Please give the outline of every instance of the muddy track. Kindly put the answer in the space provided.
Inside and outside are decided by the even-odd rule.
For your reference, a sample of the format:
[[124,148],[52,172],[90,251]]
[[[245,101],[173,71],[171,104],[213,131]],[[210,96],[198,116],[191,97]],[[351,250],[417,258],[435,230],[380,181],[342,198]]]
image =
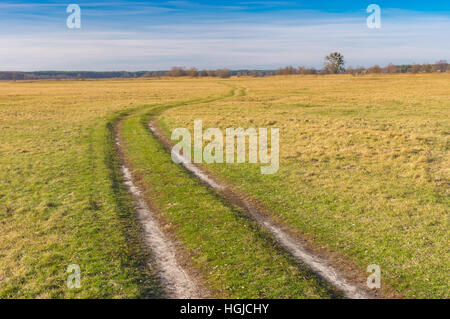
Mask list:
[[[125,185],[128,191],[132,196],[134,201],[136,214],[139,221],[142,226],[144,242],[152,254],[152,260],[150,261],[156,265],[159,272],[161,283],[164,288],[167,297],[174,299],[195,299],[207,297],[209,294],[190,274],[194,273],[180,262],[180,257],[177,253],[176,243],[163,231],[163,227],[153,211],[149,208],[142,191],[137,185],[134,180],[130,167],[128,167],[123,155],[124,154],[121,143],[120,128],[120,123],[125,118],[119,118],[115,123],[114,127],[116,148],[120,159],[120,171]],[[224,97],[209,99],[214,101],[228,98],[239,94],[239,89],[233,89],[233,94]],[[191,101],[184,104],[201,103],[201,101]],[[167,106],[160,106],[164,109]],[[158,106],[153,107],[158,109]]]
[[[164,233],[159,222],[147,204],[141,191],[134,182],[129,168],[124,163],[120,167],[124,182],[129,192],[132,196],[134,200],[137,217],[143,228],[143,236],[146,246],[151,250],[154,262],[158,268],[162,285],[164,287],[167,297],[175,299],[196,299],[202,296],[201,289],[195,282],[184,268],[179,264],[174,243]],[[116,139],[117,148],[121,148],[118,136]]]
[[[317,275],[332,285],[346,297],[353,299],[370,299],[376,296],[371,292],[350,280],[346,274],[333,266],[326,256],[320,255],[307,248],[303,242],[270,220],[259,207],[246,200],[246,196],[236,191],[216,177],[210,174],[197,165],[189,162],[178,153],[180,163],[192,174],[220,195],[232,205],[236,205],[248,212],[249,216],[270,233],[274,239],[288,252],[301,263],[306,265]],[[153,253],[155,261],[160,271],[163,284],[166,288],[169,297],[186,299],[199,298],[201,289],[177,261],[176,251],[174,243],[164,234],[158,221],[153,215],[145,201],[141,191],[136,187],[129,169],[123,163],[122,173],[129,192],[134,196],[138,217],[144,228],[146,244]],[[148,127],[153,134],[165,147],[170,152],[173,144],[156,124],[156,119],[165,109],[154,115]],[[246,90],[242,88],[236,88],[232,97],[245,95]],[[119,152],[121,146],[117,141]]]
[[[297,238],[274,223],[256,206],[247,201],[245,195],[239,193],[221,181],[216,177],[203,170],[200,166],[190,162],[180,154],[174,154],[182,165],[191,173],[204,183],[217,192],[226,200],[231,204],[239,207],[245,210],[255,221],[269,232],[279,244],[285,248],[290,254],[303,264],[305,264],[315,273],[320,277],[331,284],[347,298],[356,299],[371,299],[376,297],[371,291],[349,279],[347,275],[333,266],[326,256],[320,255],[310,250]],[[148,125],[149,129],[160,142],[161,142],[169,152],[173,144],[156,124],[157,114]],[[246,91],[240,90],[241,94],[244,95]]]

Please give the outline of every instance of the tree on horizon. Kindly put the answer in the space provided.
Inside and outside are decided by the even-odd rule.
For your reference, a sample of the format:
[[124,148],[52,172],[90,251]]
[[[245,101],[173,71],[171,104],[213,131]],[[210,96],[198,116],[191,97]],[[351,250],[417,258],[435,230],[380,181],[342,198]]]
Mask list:
[[329,55],[325,57],[324,68],[328,73],[335,74],[341,73],[345,71],[344,66],[345,64],[344,57],[341,53],[337,52],[334,52]]

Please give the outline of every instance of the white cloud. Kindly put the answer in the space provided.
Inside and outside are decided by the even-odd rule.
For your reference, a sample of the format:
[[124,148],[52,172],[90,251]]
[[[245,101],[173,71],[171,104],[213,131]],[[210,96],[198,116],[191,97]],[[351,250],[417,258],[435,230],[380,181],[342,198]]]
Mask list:
[[167,69],[174,65],[196,66],[200,68],[228,67],[233,68],[274,68],[285,65],[303,65],[320,67],[323,57],[331,51],[341,51],[350,65],[363,65],[395,63],[430,62],[440,59],[445,59],[450,51],[450,18],[422,17],[395,19],[385,19],[380,30],[368,29],[365,24],[365,18],[328,19],[323,15],[319,24],[317,20],[306,21],[260,22],[245,23],[239,22],[202,24],[154,25],[138,30],[126,30],[92,31],[86,28],[80,31],[64,30],[49,33],[41,31],[15,34],[0,34],[0,41],[8,44],[0,52],[0,70],[7,70],[142,70]]

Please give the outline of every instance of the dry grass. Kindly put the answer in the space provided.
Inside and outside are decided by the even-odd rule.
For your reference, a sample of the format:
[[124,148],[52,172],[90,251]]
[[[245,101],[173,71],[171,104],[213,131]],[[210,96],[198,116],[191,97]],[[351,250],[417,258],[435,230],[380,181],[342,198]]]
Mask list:
[[[220,81],[225,84],[248,87],[247,96],[236,96],[220,102],[175,108],[166,112],[160,123],[168,129],[179,126],[192,128],[194,119],[202,119],[205,127],[280,127],[281,164],[279,173],[272,176],[262,176],[257,165],[211,165],[210,169],[262,201],[276,213],[274,219],[313,238],[318,245],[323,245],[351,259],[364,270],[370,264],[380,264],[384,281],[409,297],[449,298],[449,190],[450,76],[434,74],[362,77],[333,76],[325,77],[277,77],[260,79],[244,78]],[[140,108],[144,104],[166,103],[225,94],[230,88],[210,79],[180,80],[42,82],[24,83],[0,83],[0,260],[0,297],[103,297],[108,298],[158,296],[160,291],[153,271],[141,267],[146,257],[140,244],[129,197],[118,189],[112,178],[115,162],[107,125],[118,112]],[[81,265],[82,290],[66,289],[66,267],[73,263]],[[261,249],[261,255],[270,254],[272,248]],[[170,195],[170,187],[160,192]],[[192,232],[192,245],[198,237]],[[127,134],[136,134],[131,127]]]
[[[151,272],[139,267],[144,260],[131,207],[123,204],[129,199],[120,199],[111,178],[112,157],[107,158],[111,141],[106,124],[109,118],[119,111],[136,108],[143,104],[165,103],[227,92],[228,88],[208,80],[191,81],[187,80],[136,81],[50,81],[26,83],[0,82],[0,297],[16,298],[27,297],[89,297],[93,298],[146,297],[159,295],[157,284]],[[68,291],[65,281],[68,275],[65,270],[69,264],[79,264],[81,268],[82,289]]]
[[202,119],[205,129],[209,127],[280,127],[281,164],[279,173],[272,176],[260,176],[258,165],[209,165],[210,168],[243,190],[257,197],[276,212],[275,219],[306,234],[318,243],[352,259],[363,269],[372,264],[380,264],[384,281],[409,297],[449,298],[450,285],[448,280],[450,272],[449,243],[449,207],[450,171],[449,148],[450,118],[450,76],[436,75],[406,75],[359,77],[342,76],[310,77],[291,76],[262,79],[241,78],[229,81],[248,88],[248,95],[209,105],[194,105],[166,111],[159,123],[168,129],[176,127],[192,128],[194,119]]

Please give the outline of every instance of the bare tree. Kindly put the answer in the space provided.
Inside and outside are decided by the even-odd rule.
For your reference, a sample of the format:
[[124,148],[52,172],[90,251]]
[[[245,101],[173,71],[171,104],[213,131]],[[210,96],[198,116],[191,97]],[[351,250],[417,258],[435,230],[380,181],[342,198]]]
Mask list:
[[224,68],[226,69],[218,69],[216,72],[217,76],[221,78],[228,78],[232,76],[232,71],[228,69]]
[[297,70],[294,67],[290,66],[286,66],[288,67],[281,68],[276,71],[276,74],[279,75],[286,75],[297,74]]
[[340,52],[335,52],[325,57],[324,68],[327,73],[335,74],[344,72],[345,71],[344,66],[345,64],[344,57]]
[[187,75],[193,77],[197,77],[199,74],[198,70],[196,69],[198,68],[192,67],[187,71]]
[[399,73],[400,71],[398,67],[398,66],[395,65],[391,63],[385,67],[383,71],[386,73]]
[[307,68],[303,66],[300,66],[298,69],[298,74],[300,74],[305,75],[310,74],[310,70]]
[[207,71],[208,75],[209,76],[214,77],[218,75],[215,73],[218,73],[214,70],[209,70]]
[[423,72],[427,73],[431,73],[433,70],[432,65],[428,64],[430,63],[426,63],[422,65],[421,70]]
[[448,68],[448,62],[445,60],[441,60],[437,62],[436,63],[435,67],[436,65],[437,72],[447,72]]
[[414,73],[419,73],[421,70],[421,65],[417,64],[413,64],[411,68],[410,67],[410,72],[416,74]]
[[375,66],[370,67],[368,70],[369,73],[374,74],[378,74],[382,72],[382,70],[380,66],[379,65],[375,65]]
[[186,76],[186,71],[185,67],[179,67],[175,66],[171,68],[171,70],[166,74],[169,76],[179,77],[180,76]]

